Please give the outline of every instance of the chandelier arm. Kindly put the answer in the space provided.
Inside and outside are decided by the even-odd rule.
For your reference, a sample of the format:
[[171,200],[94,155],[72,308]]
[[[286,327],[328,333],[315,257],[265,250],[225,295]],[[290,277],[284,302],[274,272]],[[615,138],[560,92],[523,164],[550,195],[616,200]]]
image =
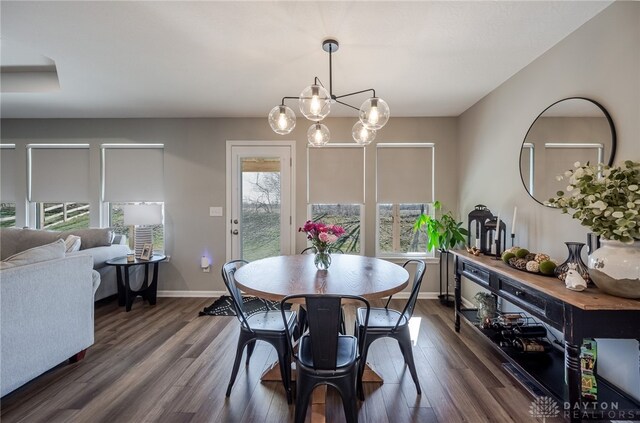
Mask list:
[[288,99],[299,99],[299,97],[287,96],[286,96],[282,98],[281,105],[285,106],[285,100]]
[[355,110],[359,111],[359,108],[353,106],[341,101],[337,100],[336,101],[335,99],[336,103],[342,104],[341,105],[349,107]]
[[373,97],[376,97],[375,90],[376,89],[370,88],[371,89],[367,89],[342,95],[334,97],[337,99],[355,95],[371,91],[373,93]]
[[326,88],[319,78],[319,77],[315,76],[317,77],[314,77],[314,84],[317,85],[318,85],[318,84],[324,88]]

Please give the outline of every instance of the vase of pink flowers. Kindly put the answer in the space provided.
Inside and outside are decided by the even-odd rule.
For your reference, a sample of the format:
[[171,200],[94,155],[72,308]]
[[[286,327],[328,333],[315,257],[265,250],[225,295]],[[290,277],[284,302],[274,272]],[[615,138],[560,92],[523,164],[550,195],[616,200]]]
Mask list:
[[344,228],[338,225],[327,224],[320,222],[307,221],[304,226],[299,228],[299,232],[305,232],[307,235],[307,239],[310,240],[315,250],[314,263],[318,270],[327,270],[331,263],[331,245],[335,243],[345,232]]

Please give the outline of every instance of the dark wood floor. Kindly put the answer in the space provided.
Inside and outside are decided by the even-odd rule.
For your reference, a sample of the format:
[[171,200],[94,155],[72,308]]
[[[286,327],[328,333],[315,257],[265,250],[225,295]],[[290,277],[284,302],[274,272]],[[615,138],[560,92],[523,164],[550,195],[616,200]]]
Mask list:
[[[238,323],[234,317],[198,317],[198,311],[211,303],[212,299],[160,298],[155,308],[136,300],[132,312],[126,313],[113,302],[96,308],[96,341],[83,361],[69,365],[61,365],[2,399],[1,418],[3,422],[279,422],[292,421],[294,406],[288,406],[281,383],[261,383],[259,378],[263,369],[276,359],[275,351],[266,344],[258,343],[249,367],[242,366],[230,398],[224,396],[235,352]],[[366,384],[366,401],[361,404],[360,421],[365,422],[511,422],[534,422],[529,413],[531,397],[502,370],[500,358],[483,339],[464,326],[460,335],[452,330],[452,311],[431,300],[420,300],[414,316],[420,318],[419,332],[414,354],[423,391],[422,396],[417,396],[415,388],[396,343],[391,340],[378,340],[371,348],[369,361],[385,381],[382,385]],[[340,422],[345,420],[339,397],[330,387],[327,402],[327,422]],[[404,302],[398,300],[393,306],[400,308]]]

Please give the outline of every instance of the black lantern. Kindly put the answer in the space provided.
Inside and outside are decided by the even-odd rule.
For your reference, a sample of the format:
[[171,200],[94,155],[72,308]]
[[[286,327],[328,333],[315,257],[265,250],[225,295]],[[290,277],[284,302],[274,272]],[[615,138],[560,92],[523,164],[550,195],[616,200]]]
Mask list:
[[[495,218],[486,206],[480,204],[475,206],[474,210],[471,211],[468,216],[468,246],[480,249],[483,254],[489,254],[491,250],[491,245],[488,240],[486,227],[488,222]],[[472,245],[471,241],[473,233],[475,236],[475,243]],[[494,223],[494,229],[495,227],[495,221]]]

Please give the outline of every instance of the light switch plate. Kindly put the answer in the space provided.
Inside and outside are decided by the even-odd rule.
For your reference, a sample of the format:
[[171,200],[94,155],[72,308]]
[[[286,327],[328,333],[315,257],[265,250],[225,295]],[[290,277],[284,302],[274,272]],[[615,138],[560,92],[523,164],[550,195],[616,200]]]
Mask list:
[[210,207],[209,210],[209,215],[212,217],[219,217],[223,216],[223,211],[222,207]]

